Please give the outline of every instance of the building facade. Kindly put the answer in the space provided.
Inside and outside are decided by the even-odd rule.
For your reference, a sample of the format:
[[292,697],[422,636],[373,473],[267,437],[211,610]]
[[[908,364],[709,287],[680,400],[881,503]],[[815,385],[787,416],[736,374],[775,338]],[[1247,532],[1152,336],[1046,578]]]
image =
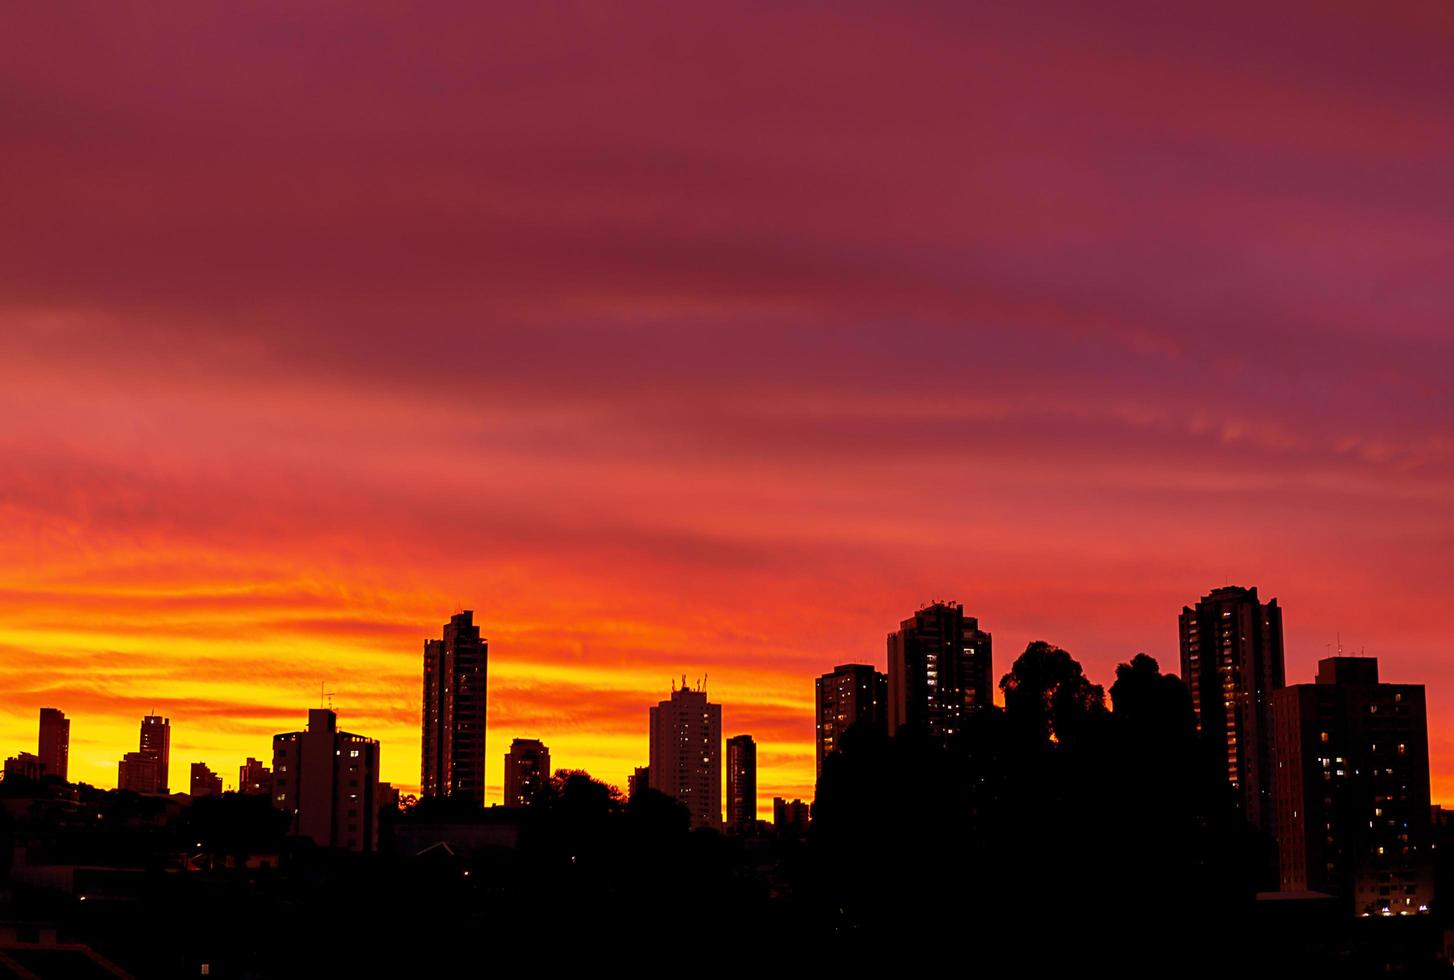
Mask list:
[[321,708],[309,710],[307,730],[275,735],[273,741],[273,805],[291,816],[289,833],[310,838],[320,846],[360,851],[376,851],[378,844],[379,743],[374,739],[338,730],[335,711]]
[[512,742],[510,750],[505,757],[504,782],[504,805],[508,807],[522,807],[531,804],[537,796],[549,783],[551,771],[549,750],[540,740],[515,738]]
[[190,796],[195,797],[214,795],[221,795],[223,791],[223,782],[220,776],[216,774],[204,763],[191,763],[190,772]]
[[166,794],[169,790],[170,720],[161,716],[149,715],[143,718],[140,729],[139,748],[138,752],[126,753],[118,765],[118,788],[139,793]]
[[70,721],[59,709],[47,707],[40,709],[39,718],[38,747],[37,754],[45,768],[46,775],[58,777],[62,781],[68,781],[68,772]]
[[811,820],[811,808],[809,804],[799,799],[790,800],[776,796],[773,801],[773,821],[775,830],[781,834],[800,836],[808,832]]
[[153,755],[139,751],[126,753],[118,764],[118,789],[143,794],[154,794],[162,791],[162,786],[159,760]]
[[755,825],[757,818],[757,758],[756,745],[751,735],[743,734],[727,739],[726,788],[726,826],[729,831],[741,832],[749,830]]
[[249,757],[239,770],[238,792],[245,795],[271,795],[272,789],[272,771],[259,760]]
[[650,735],[649,786],[674,798],[687,806],[693,827],[720,828],[722,820],[721,793],[721,705],[709,703],[704,689],[687,689],[684,678],[682,687],[673,689],[670,698],[651,708],[649,720]]
[[442,638],[425,641],[424,650],[421,759],[421,795],[428,797],[438,796],[468,799],[483,807],[485,795],[485,758],[488,645],[473,622],[470,609],[454,615],[444,629]]
[[1256,588],[1228,587],[1213,590],[1193,607],[1184,607],[1179,618],[1182,675],[1191,695],[1198,733],[1224,771],[1247,822],[1267,832],[1273,831],[1273,795],[1271,705],[1272,692],[1284,686],[1284,666],[1282,613],[1275,598],[1261,604]]
[[838,749],[843,734],[856,724],[874,725],[887,732],[888,677],[871,666],[859,664],[837,665],[832,672],[817,677],[815,686],[816,742],[817,776],[821,777],[824,759]]
[[1320,660],[1316,683],[1287,686],[1273,693],[1276,827],[1281,891],[1316,891],[1348,900],[1355,914],[1384,915],[1413,914],[1428,910],[1433,900],[1433,859],[1426,704],[1424,685],[1380,683],[1375,658],[1337,657]]
[[961,604],[936,602],[919,610],[888,637],[888,728],[893,735],[906,726],[935,738],[947,739],[961,729],[964,719],[972,712],[993,706],[992,635],[979,629],[977,618],[965,616]]
[[45,765],[39,756],[26,752],[22,752],[15,756],[5,759],[3,766],[3,774],[6,779],[12,778],[39,781],[45,776]]

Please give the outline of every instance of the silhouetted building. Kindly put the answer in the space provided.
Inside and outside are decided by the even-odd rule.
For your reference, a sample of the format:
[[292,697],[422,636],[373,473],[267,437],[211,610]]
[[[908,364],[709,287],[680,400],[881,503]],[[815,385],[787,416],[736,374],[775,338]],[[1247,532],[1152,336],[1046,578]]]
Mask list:
[[1317,891],[1350,900],[1358,914],[1416,914],[1432,904],[1433,874],[1428,743],[1424,685],[1379,683],[1377,659],[1339,656],[1320,660],[1316,683],[1285,687],[1272,694],[1276,775],[1276,828],[1280,861],[1281,891]]
[[223,791],[223,780],[204,763],[191,763],[190,772],[190,796],[195,797],[214,795],[221,795]]
[[58,777],[63,782],[68,780],[68,769],[70,722],[59,709],[46,707],[40,709],[39,718],[38,750],[37,755],[44,766],[46,775]]
[[776,796],[773,801],[773,821],[775,829],[780,833],[787,833],[801,836],[807,833],[811,822],[811,809],[809,804],[799,799],[789,800]]
[[722,819],[721,796],[721,706],[709,703],[704,689],[688,690],[684,678],[682,687],[673,689],[671,697],[650,709],[650,744],[649,779],[651,787],[677,799],[687,807],[694,827],[720,828]]
[[907,725],[934,737],[947,738],[959,730],[968,713],[993,706],[992,635],[979,629],[977,619],[965,616],[961,604],[934,602],[901,623],[900,629],[888,635],[888,727],[891,735]]
[[426,797],[441,796],[470,799],[483,807],[485,795],[486,704],[488,647],[472,620],[472,611],[466,610],[453,616],[443,630],[443,639],[425,641],[422,720],[421,794]]
[[517,738],[512,740],[510,750],[505,757],[504,786],[504,805],[514,807],[520,807],[530,805],[550,780],[550,756],[548,748],[539,740]]
[[360,851],[377,850],[378,838],[379,743],[374,739],[337,730],[336,714],[330,709],[309,709],[307,731],[278,734],[273,738],[273,805],[291,815],[290,833],[311,838],[318,845]]
[[632,798],[642,791],[650,787],[649,766],[635,767],[633,772],[628,778],[628,799]]
[[1284,685],[1282,612],[1275,598],[1262,605],[1255,588],[1226,587],[1213,590],[1193,607],[1184,607],[1179,617],[1182,676],[1191,694],[1198,732],[1216,754],[1248,823],[1270,832],[1274,822],[1272,798],[1274,780],[1271,768],[1271,693]]
[[272,791],[272,771],[259,760],[249,757],[239,771],[238,792],[247,795],[270,795]]
[[42,779],[46,772],[45,765],[39,756],[26,752],[21,752],[16,756],[7,758],[4,763],[3,772],[6,779],[19,778],[38,781]]
[[821,777],[824,758],[839,748],[840,737],[853,725],[862,723],[876,726],[887,731],[888,703],[888,677],[869,665],[849,664],[838,666],[815,680],[817,774]]
[[149,753],[139,751],[126,753],[118,764],[118,789],[137,793],[152,794],[162,792],[160,762],[157,757]]
[[726,825],[728,830],[743,831],[750,829],[757,820],[757,756],[755,743],[751,735],[743,734],[727,739],[727,798]]
[[139,793],[164,794],[168,792],[169,776],[170,727],[168,719],[160,716],[148,715],[143,718],[140,729],[139,750],[133,753],[126,753],[118,766],[118,788]]

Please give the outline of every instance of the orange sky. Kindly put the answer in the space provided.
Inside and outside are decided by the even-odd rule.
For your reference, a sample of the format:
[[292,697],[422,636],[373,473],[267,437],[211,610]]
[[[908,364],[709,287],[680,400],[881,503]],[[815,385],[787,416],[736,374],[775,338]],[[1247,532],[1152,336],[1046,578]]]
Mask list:
[[542,737],[555,762],[618,783],[647,758],[646,711],[682,673],[707,676],[727,733],[758,738],[761,798],[812,793],[812,677],[842,661],[884,662],[884,634],[924,601],[956,598],[995,635],[997,675],[1034,638],[1066,646],[1100,683],[1143,649],[1176,670],[1176,612],[1223,582],[1256,585],[1285,606],[1289,681],[1306,681],[1334,643],[1380,657],[1384,679],[1428,684],[1435,798],[1454,790],[1454,667],[1447,654],[1454,586],[1453,209],[1448,17],[1419,4],[1066,4],[1055,10],[631,7],[581,2],[526,11],[441,3],[403,23],[386,3],[322,12],[279,6],[13,7],[0,18],[0,598],[0,751],[33,749],[37,708],[54,704],[73,718],[72,775],[107,786],[150,709],[173,719],[173,785],[204,760],[228,780],[330,689],[344,728],[381,739],[385,778],[417,784],[421,646],[455,610],[472,608],[490,642],[490,797],[511,737]]

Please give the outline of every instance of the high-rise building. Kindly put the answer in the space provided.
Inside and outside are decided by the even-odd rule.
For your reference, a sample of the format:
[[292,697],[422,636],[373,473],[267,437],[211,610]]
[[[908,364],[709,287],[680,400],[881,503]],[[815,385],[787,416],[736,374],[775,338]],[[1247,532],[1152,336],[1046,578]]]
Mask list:
[[753,827],[757,818],[757,756],[755,743],[751,735],[743,734],[727,739],[727,806],[726,825],[728,830],[744,831]]
[[126,752],[118,765],[118,789],[137,793],[152,794],[161,792],[160,760],[149,752]]
[[46,707],[40,709],[39,720],[38,750],[37,754],[45,768],[45,775],[58,777],[63,782],[68,780],[68,767],[70,722],[59,709]]
[[125,754],[118,765],[118,789],[140,793],[167,793],[169,784],[169,764],[170,730],[169,719],[160,716],[148,715],[143,718],[140,729],[139,751]]
[[378,842],[379,743],[374,739],[337,730],[336,714],[329,708],[310,709],[306,731],[277,734],[273,739],[273,805],[291,816],[289,833],[310,838],[321,846],[360,851],[376,851]]
[[635,767],[628,779],[628,799],[635,798],[641,791],[650,788],[649,766]]
[[780,833],[802,836],[807,833],[811,822],[811,809],[809,804],[799,799],[788,800],[781,797],[775,797],[773,801],[774,828]]
[[670,698],[650,708],[650,746],[649,775],[650,787],[675,798],[687,807],[693,827],[720,828],[722,819],[721,796],[721,705],[709,703],[704,688],[688,689],[684,678],[681,688],[674,687]]
[[550,756],[548,748],[539,740],[517,738],[512,740],[510,750],[505,757],[504,782],[504,804],[508,807],[522,807],[531,804],[550,779]]
[[45,774],[45,765],[39,756],[26,752],[22,752],[15,756],[5,759],[3,766],[3,774],[6,779],[16,778],[37,781],[41,780]]
[[221,795],[223,791],[223,782],[220,776],[214,773],[204,762],[191,763],[190,772],[190,796],[195,797],[214,795]]
[[1179,618],[1182,676],[1190,690],[1197,729],[1203,741],[1216,755],[1247,822],[1270,833],[1273,823],[1271,754],[1271,693],[1284,685],[1282,612],[1275,598],[1261,604],[1256,588],[1227,587],[1212,590],[1193,607],[1184,607]]
[[156,791],[160,793],[167,793],[169,789],[169,764],[170,730],[169,719],[154,715],[144,716],[141,726],[139,750],[142,754],[151,756],[157,760],[159,786]]
[[836,666],[833,671],[816,678],[816,739],[817,773],[821,778],[824,759],[838,748],[841,737],[850,727],[861,723],[887,730],[888,677],[870,665],[849,664]]
[[1316,683],[1283,687],[1271,697],[1274,733],[1276,827],[1282,891],[1317,891],[1351,901],[1355,914],[1415,914],[1428,909],[1432,901],[1433,881],[1429,763],[1424,685],[1379,683],[1377,659],[1339,656],[1320,660]]
[[933,602],[902,622],[898,630],[888,635],[888,724],[891,735],[908,726],[936,738],[946,739],[960,729],[969,713],[993,706],[992,636],[978,628],[977,618],[965,616],[962,604]]
[[486,707],[488,644],[472,621],[472,611],[466,610],[453,616],[444,629],[442,639],[426,640],[424,650],[421,764],[421,795],[467,798],[482,806],[485,794]]
[[239,771],[238,792],[245,795],[270,795],[272,790],[272,771],[259,760],[249,757]]

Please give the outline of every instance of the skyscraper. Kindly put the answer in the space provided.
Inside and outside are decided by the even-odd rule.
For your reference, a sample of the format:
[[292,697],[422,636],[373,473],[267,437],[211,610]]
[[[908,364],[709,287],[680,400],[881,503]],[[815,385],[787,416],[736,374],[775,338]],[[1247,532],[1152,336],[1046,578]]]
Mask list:
[[730,831],[744,831],[752,828],[757,818],[757,762],[756,745],[751,735],[743,734],[727,739],[727,803],[726,826]]
[[816,738],[817,774],[821,778],[824,759],[839,747],[839,740],[849,728],[858,723],[870,724],[887,731],[888,677],[869,665],[848,664],[836,666],[833,671],[816,678]]
[[444,629],[442,639],[425,641],[424,652],[421,765],[421,795],[459,797],[483,805],[485,793],[486,704],[488,647],[472,620],[472,611],[466,610],[453,616]]
[[168,793],[170,731],[169,720],[160,716],[148,715],[143,718],[140,729],[139,750],[124,755],[118,766],[118,789],[140,793]]
[[650,744],[649,773],[650,787],[677,799],[687,807],[693,827],[719,828],[722,820],[721,795],[721,705],[709,703],[704,689],[687,689],[684,678],[681,688],[673,688],[671,697],[650,709]]
[[1415,914],[1431,907],[1433,886],[1429,767],[1425,693],[1423,685],[1379,683],[1376,658],[1337,657],[1320,660],[1316,683],[1284,687],[1273,693],[1276,826],[1282,891],[1313,891],[1343,897],[1355,914]]
[[289,833],[310,838],[320,845],[358,851],[376,851],[378,842],[379,743],[374,739],[337,730],[336,715],[330,708],[309,709],[307,731],[277,734],[273,740],[273,805],[291,816]]
[[505,757],[504,782],[504,804],[508,807],[522,807],[531,804],[550,779],[550,756],[548,748],[539,740],[517,738],[512,740],[510,750]]
[[890,735],[908,726],[936,738],[947,738],[959,730],[969,713],[993,706],[992,635],[979,629],[976,617],[965,617],[962,604],[937,602],[920,609],[888,637],[888,723]]
[[58,777],[63,782],[68,780],[68,767],[70,722],[60,710],[55,708],[46,707],[40,709],[39,717],[38,756],[43,764],[45,775]]
[[157,761],[157,770],[158,786],[155,792],[164,793],[169,792],[169,765],[170,731],[169,719],[159,716],[149,715],[144,717],[141,725],[139,750],[141,754],[153,758]]
[[1225,767],[1225,773],[1247,822],[1270,833],[1273,829],[1273,779],[1270,756],[1272,740],[1271,693],[1284,685],[1282,612],[1275,598],[1262,605],[1256,589],[1230,586],[1213,590],[1193,607],[1184,607],[1179,618],[1182,676],[1190,690],[1198,733]]
[[214,795],[221,795],[223,791],[223,783],[221,777],[211,771],[205,763],[197,762],[190,765],[190,796],[195,797]]

